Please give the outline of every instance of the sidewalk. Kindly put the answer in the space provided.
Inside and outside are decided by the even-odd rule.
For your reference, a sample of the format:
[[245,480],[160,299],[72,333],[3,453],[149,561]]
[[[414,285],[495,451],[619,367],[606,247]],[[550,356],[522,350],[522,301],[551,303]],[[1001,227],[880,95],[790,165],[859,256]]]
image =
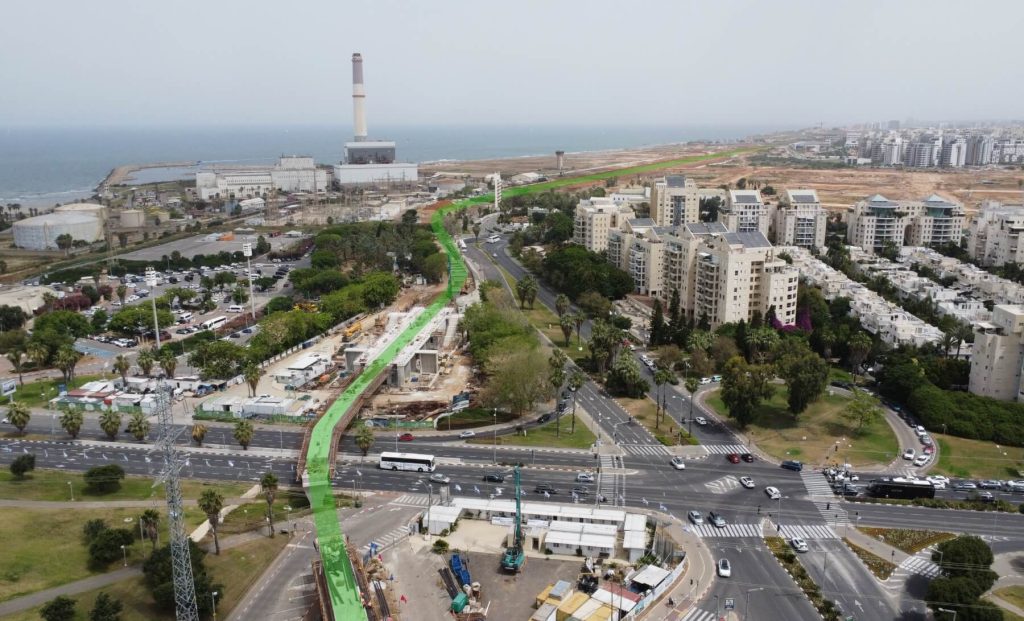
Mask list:
[[888,560],[898,565],[910,557],[910,555],[877,539],[865,534],[856,528],[847,528],[846,538],[852,543],[860,547],[865,549],[883,559]]
[[[202,447],[181,445],[175,445],[179,451],[199,455],[228,455],[256,457],[296,457],[300,451],[292,449],[281,449],[261,447],[252,447],[246,450],[233,445],[204,444]],[[76,444],[82,446],[99,448],[116,449],[160,451],[159,446],[152,443],[111,442],[106,441],[78,439],[78,440],[61,442],[64,444]]]
[[[667,530],[672,538],[680,543],[681,548],[686,551],[685,568],[677,582],[666,590],[657,601],[650,606],[645,614],[657,612],[663,616],[648,616],[651,620],[679,621],[686,617],[692,607],[706,595],[715,580],[716,573],[715,562],[703,539],[688,531],[682,522],[657,511],[646,510],[642,512],[670,522]],[[669,606],[667,602],[670,597],[674,600],[675,606]]]

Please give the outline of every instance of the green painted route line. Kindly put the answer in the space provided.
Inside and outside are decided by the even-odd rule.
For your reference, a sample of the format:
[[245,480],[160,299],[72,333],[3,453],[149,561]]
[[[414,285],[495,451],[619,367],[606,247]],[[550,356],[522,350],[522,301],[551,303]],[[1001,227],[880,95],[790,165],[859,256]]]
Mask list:
[[[384,372],[394,359],[462,289],[467,277],[467,269],[455,242],[444,228],[444,216],[475,204],[493,202],[493,194],[455,202],[436,211],[430,222],[434,235],[449,259],[449,279],[446,291],[438,297],[351,383],[314,426],[307,455],[308,493],[313,512],[324,573],[336,621],[366,620],[366,616],[356,580],[346,552],[329,477],[329,456],[333,430],[352,405],[380,373]],[[598,181],[622,175],[646,173],[704,160],[732,157],[755,149],[740,149],[734,151],[696,156],[551,181],[533,185],[509,188],[502,194],[512,196],[539,192],[591,181]]]

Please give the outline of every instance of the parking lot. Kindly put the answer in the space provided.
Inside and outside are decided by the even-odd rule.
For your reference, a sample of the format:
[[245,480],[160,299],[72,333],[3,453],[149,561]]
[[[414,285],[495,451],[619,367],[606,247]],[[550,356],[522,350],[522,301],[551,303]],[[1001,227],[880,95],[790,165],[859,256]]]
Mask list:
[[[233,240],[211,240],[209,235],[199,235],[189,238],[134,251],[120,256],[124,259],[143,261],[156,261],[177,251],[183,256],[190,259],[198,254],[209,255],[215,255],[223,251],[232,252],[241,251],[244,243],[255,244],[259,235],[253,235],[236,235]],[[279,250],[283,247],[295,242],[298,238],[282,236],[272,237],[264,235],[265,239],[271,244],[272,250]]]

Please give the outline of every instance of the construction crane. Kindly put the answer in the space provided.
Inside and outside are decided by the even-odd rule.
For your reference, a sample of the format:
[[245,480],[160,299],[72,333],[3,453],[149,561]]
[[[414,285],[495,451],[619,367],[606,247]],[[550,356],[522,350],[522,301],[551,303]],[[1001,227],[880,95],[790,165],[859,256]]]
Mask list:
[[522,520],[521,507],[521,489],[520,470],[517,465],[514,470],[515,493],[516,511],[514,529],[514,536],[512,545],[506,548],[501,561],[501,566],[504,571],[515,573],[519,572],[525,563],[526,558],[523,546]]

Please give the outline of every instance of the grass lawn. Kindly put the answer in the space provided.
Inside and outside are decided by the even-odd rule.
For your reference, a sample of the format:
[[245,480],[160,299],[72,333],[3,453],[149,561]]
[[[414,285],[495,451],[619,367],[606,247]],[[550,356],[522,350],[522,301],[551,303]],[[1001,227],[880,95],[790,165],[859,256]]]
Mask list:
[[942,434],[932,434],[939,444],[939,460],[933,472],[956,477],[989,479],[1018,479],[1024,477],[1024,448],[999,446],[991,442],[966,439]]
[[[1012,586],[1002,588],[995,591],[994,594],[1004,600],[1020,608],[1024,608],[1024,586]],[[1005,621],[1015,621],[1018,619],[1024,619],[1024,617],[1021,617],[1007,611],[1003,611]]]
[[[679,426],[670,417],[663,415],[659,427],[656,428],[657,406],[653,400],[647,397],[640,399],[616,398],[617,402],[653,435],[663,445],[672,446],[680,444]],[[697,443],[696,439],[692,439],[683,429],[683,444]]]
[[[129,528],[138,533],[138,517],[145,508],[114,508],[81,510],[0,508],[0,539],[3,543],[3,562],[0,566],[0,601],[60,585],[100,573],[89,569],[87,548],[82,539],[82,526],[90,519],[103,518],[111,528]],[[135,542],[128,550],[128,562],[132,564],[141,562],[151,549],[151,542],[138,540],[138,534]],[[205,519],[195,507],[186,509],[186,525],[193,529]],[[161,523],[161,541],[167,541],[165,518]],[[121,561],[109,565],[110,570],[122,567]],[[163,513],[165,508],[160,502],[153,505]]]
[[[588,449],[595,443],[596,436],[578,419],[574,433],[570,433],[571,425],[571,414],[562,417],[558,422],[560,429],[560,435],[556,435],[556,421],[552,421],[536,427],[528,428],[525,433],[497,436],[497,445],[504,445]],[[466,441],[473,444],[492,445],[494,440],[493,436],[483,435]]]
[[[453,430],[471,429],[475,427],[486,426],[494,424],[494,411],[486,408],[467,408],[456,413],[450,417],[446,417],[438,423],[438,430]],[[497,420],[498,424],[511,422],[515,419],[510,412],[504,411],[497,411]]]
[[[839,456],[844,462],[859,466],[890,463],[896,456],[898,449],[896,436],[883,418],[865,427],[860,434],[854,434],[854,425],[841,415],[849,399],[838,394],[831,396],[826,393],[795,419],[787,408],[787,389],[783,386],[775,385],[773,398],[762,403],[752,422],[745,432],[760,449],[778,459],[796,459],[814,465],[821,464],[834,456],[836,443],[840,444]],[[717,391],[707,396],[705,402],[728,422],[727,409]]]
[[902,529],[894,529],[867,527],[857,527],[860,531],[908,554],[914,554],[928,547],[954,538],[955,534],[938,531]]
[[[262,497],[241,505],[228,514],[219,528],[219,533],[222,538],[226,535],[250,531],[259,528],[265,527],[266,523],[267,506]],[[309,513],[309,504],[305,494],[300,491],[295,492],[279,490],[274,502],[274,515],[275,529],[284,524],[290,517],[295,518]],[[290,515],[284,507],[291,507]]]
[[[205,561],[215,581],[223,586],[217,599],[217,613],[222,618],[227,618],[228,614],[238,603],[255,580],[269,565],[289,542],[289,537],[278,536],[274,538],[261,538],[222,552],[219,557],[212,554],[207,555]],[[157,609],[152,603],[142,578],[134,578],[113,584],[102,589],[71,597],[77,601],[75,621],[87,621],[89,612],[100,592],[104,591],[124,604],[124,610],[121,616],[122,621],[174,621],[174,612],[165,612]],[[3,621],[36,621],[40,619],[38,608],[5,617]]]
[[889,578],[895,570],[897,566],[888,560],[878,556],[871,552],[852,543],[848,539],[843,539],[844,543],[852,550],[875,576],[881,580],[885,580]]
[[[533,308],[520,308],[522,312],[532,326],[546,336],[553,343],[565,352],[570,359],[578,361],[589,357],[590,353],[588,345],[575,336],[575,326],[568,347],[560,326],[558,315],[553,311],[538,301],[535,301]],[[519,303],[519,299],[515,292],[516,280],[507,270],[496,264],[512,290],[514,299]]]
[[[144,500],[152,498],[163,504],[166,495],[162,485],[153,488],[154,478],[126,476],[119,490],[108,494],[97,495],[87,492],[82,473],[66,471],[48,470],[36,470],[21,480],[15,479],[8,469],[4,468],[0,472],[0,499],[32,500],[41,501],[69,501],[72,488],[75,500],[99,501],[116,500]],[[248,483],[218,483],[214,484],[191,480],[183,480],[182,485],[183,496],[187,499],[196,499],[204,488],[211,487],[219,489],[226,499],[238,497],[252,486]],[[72,487],[67,486],[70,480]]]
[[[30,407],[40,407],[46,404],[48,400],[57,397],[58,386],[64,383],[62,378],[56,379],[46,379],[28,383],[23,386],[19,386],[14,395],[15,401],[23,403]],[[88,382],[101,379],[100,375],[83,375],[75,378],[67,389],[77,388]]]

